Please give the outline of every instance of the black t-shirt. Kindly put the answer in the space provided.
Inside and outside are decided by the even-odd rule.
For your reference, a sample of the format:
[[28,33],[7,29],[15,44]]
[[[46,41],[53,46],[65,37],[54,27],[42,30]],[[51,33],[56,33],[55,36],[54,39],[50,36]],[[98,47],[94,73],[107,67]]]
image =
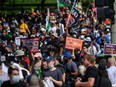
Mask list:
[[1,86],[2,87],[27,87],[25,82],[21,81],[18,81],[20,82],[16,84],[12,84],[11,85],[10,80],[4,82],[3,83]]
[[88,81],[88,78],[94,78],[95,80],[94,87],[95,87],[95,86],[97,82],[95,82],[99,80],[97,80],[99,75],[98,76],[97,68],[95,66],[91,66],[87,68],[85,72],[85,74],[82,79],[82,82],[84,82]]
[[[62,74],[60,70],[56,68],[54,71],[46,71],[48,72],[44,73],[45,75],[43,76],[47,77],[51,77],[50,76],[54,79],[58,81],[62,81]],[[54,87],[62,87],[60,86],[59,86],[54,83]]]

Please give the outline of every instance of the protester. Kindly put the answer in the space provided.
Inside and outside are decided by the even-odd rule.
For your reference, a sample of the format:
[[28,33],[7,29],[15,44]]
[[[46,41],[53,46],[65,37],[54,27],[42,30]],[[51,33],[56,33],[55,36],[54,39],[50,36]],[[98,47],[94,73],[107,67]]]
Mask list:
[[48,55],[47,60],[49,71],[45,72],[45,76],[44,79],[46,80],[48,78],[52,81],[55,87],[61,87],[63,83],[62,81],[63,79],[62,80],[62,75],[61,71],[54,66],[54,57],[50,56],[49,57]]
[[66,79],[67,87],[71,87],[73,85],[74,87],[74,82],[78,74],[78,71],[76,63],[72,61],[72,56],[70,52],[66,52],[62,55],[64,55],[64,62],[67,64],[65,65],[67,74],[66,75],[67,78]]
[[[51,87],[54,85],[54,87],[68,87],[83,86],[83,83],[87,82],[88,83],[84,86],[90,85],[88,86],[93,86],[94,81],[96,84],[96,79],[97,73],[95,72],[96,68],[93,63],[95,59],[98,66],[98,70],[103,76],[108,78],[112,80],[112,84],[114,85],[115,78],[110,77],[111,68],[113,67],[113,71],[114,69],[114,65],[112,66],[110,61],[110,57],[108,61],[107,60],[106,56],[104,53],[105,49],[104,48],[104,44],[108,43],[111,44],[111,27],[113,22],[110,18],[105,18],[97,19],[97,14],[94,3],[90,2],[88,8],[84,8],[84,4],[83,4],[82,0],[78,0],[78,4],[76,1],[74,4],[76,5],[72,6],[72,3],[73,5],[74,0],[60,0],[58,1],[63,1],[67,3],[64,7],[60,7],[58,12],[56,8],[47,8],[47,10],[44,6],[46,0],[41,0],[41,9],[34,9],[27,11],[22,11],[15,14],[0,14],[0,60],[2,63],[0,72],[3,73],[3,71],[7,77],[8,73],[8,69],[11,65],[15,65],[18,66],[20,79],[25,81],[26,82],[28,75],[33,74],[35,74],[40,81],[41,82],[45,84],[49,83],[50,82],[51,83]],[[71,44],[72,48],[68,48],[66,47],[67,41],[67,37],[76,38],[74,39],[82,40],[82,47],[78,48],[78,47],[73,48],[72,46],[78,46],[81,44]],[[77,77],[84,77],[82,76],[86,77],[80,81],[76,81]],[[102,57],[106,59],[106,63],[102,61],[101,63]],[[28,86],[32,86],[29,80],[28,85]],[[73,7],[71,12],[70,9],[71,5],[72,7]],[[108,69],[105,64],[108,63]],[[87,56],[86,57],[87,54],[90,58],[89,60]],[[86,67],[86,72],[85,69],[84,64]],[[89,72],[93,74],[88,74]],[[8,79],[5,77],[4,75],[5,79]],[[46,77],[48,78],[46,81]],[[92,69],[93,71],[89,70]],[[72,15],[75,14],[77,15]],[[94,56],[89,56],[92,55]]]
[[33,62],[32,69],[32,73],[37,75],[38,79],[42,78],[41,77],[42,71],[41,64],[42,66],[42,57],[41,53],[36,53],[34,56],[35,61]]
[[86,66],[85,76],[84,74],[83,78],[77,78],[77,80],[75,84],[76,87],[83,86],[84,87],[88,86],[89,87],[93,87],[99,85],[97,84],[96,84],[98,80],[97,81],[98,77],[97,68],[95,66],[95,56],[94,55],[86,54],[84,57],[84,62],[83,60],[84,64],[85,68]]
[[55,67],[61,70],[62,73],[63,83],[65,83],[66,75],[66,67],[62,64],[60,62],[60,57],[57,53],[55,56],[55,61],[54,59],[55,65]]
[[10,80],[3,82],[4,83],[0,86],[3,87],[27,87],[26,83],[25,82],[20,80],[19,74],[19,70],[18,67],[12,65],[12,66],[9,67],[8,72],[8,73]]
[[108,60],[108,66],[107,73],[108,71],[108,76],[112,84],[112,87],[113,85],[115,87],[116,85],[115,77],[116,73],[116,60],[114,58],[110,57]]

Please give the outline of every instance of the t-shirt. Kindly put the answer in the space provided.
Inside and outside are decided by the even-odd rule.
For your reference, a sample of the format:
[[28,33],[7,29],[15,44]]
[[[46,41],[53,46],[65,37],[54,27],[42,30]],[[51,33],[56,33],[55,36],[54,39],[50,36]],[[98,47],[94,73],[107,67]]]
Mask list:
[[74,72],[77,71],[77,67],[76,62],[75,64],[72,60],[71,62],[67,63],[66,68],[66,81],[71,81],[72,83],[72,79],[77,79],[75,78],[77,77],[70,74]]
[[57,66],[56,64],[56,69],[57,67],[60,71],[61,69],[61,71],[63,75],[66,71],[65,65],[64,67],[62,64],[58,64]]
[[21,81],[18,81],[20,82],[16,84],[12,84],[11,85],[10,80],[4,82],[3,83],[1,86],[2,87],[27,87],[25,82]]
[[84,82],[88,81],[88,78],[94,78],[95,80],[94,87],[95,87],[95,84],[99,82],[95,82],[99,80],[97,80],[98,78],[97,79],[98,75],[97,68],[95,66],[91,66],[87,68],[85,72],[85,74],[82,79],[82,82]]
[[28,29],[28,25],[24,23],[20,25],[20,32],[26,33],[27,29]]
[[8,74],[4,72],[4,74],[2,75],[0,75],[0,87],[1,87],[1,84],[5,81],[9,80]]
[[[56,68],[54,71],[47,71],[44,76],[46,77],[50,77],[50,76],[54,79],[58,81],[62,81],[62,74],[60,70]],[[54,87],[62,87],[60,86],[59,86],[54,83]]]
[[1,82],[9,80],[8,74],[4,72],[4,74],[2,75],[0,75],[0,81],[3,81]]
[[111,66],[111,67],[107,69],[109,80],[110,78],[111,83],[115,86],[116,86],[116,66]]
[[28,64],[30,64],[30,60],[27,56],[26,59],[22,58],[22,60],[23,60]]
[[67,64],[66,68],[72,73],[76,71],[77,71],[77,67],[76,63],[75,63],[72,61],[68,63]]

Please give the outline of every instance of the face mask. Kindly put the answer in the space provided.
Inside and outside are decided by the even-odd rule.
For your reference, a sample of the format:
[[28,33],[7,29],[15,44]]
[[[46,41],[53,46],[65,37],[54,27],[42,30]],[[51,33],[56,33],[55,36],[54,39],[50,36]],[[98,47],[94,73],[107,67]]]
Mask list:
[[18,83],[20,79],[19,76],[13,76],[12,79],[11,79],[14,84]]
[[52,65],[48,67],[50,69],[54,67],[54,65]]

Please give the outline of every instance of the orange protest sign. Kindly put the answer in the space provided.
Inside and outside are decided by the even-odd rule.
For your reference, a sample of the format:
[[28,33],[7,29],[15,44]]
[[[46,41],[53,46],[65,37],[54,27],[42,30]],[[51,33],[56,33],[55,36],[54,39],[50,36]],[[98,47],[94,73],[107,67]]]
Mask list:
[[83,41],[75,38],[67,37],[66,36],[66,41],[65,48],[75,50],[77,48],[81,50],[82,50]]

